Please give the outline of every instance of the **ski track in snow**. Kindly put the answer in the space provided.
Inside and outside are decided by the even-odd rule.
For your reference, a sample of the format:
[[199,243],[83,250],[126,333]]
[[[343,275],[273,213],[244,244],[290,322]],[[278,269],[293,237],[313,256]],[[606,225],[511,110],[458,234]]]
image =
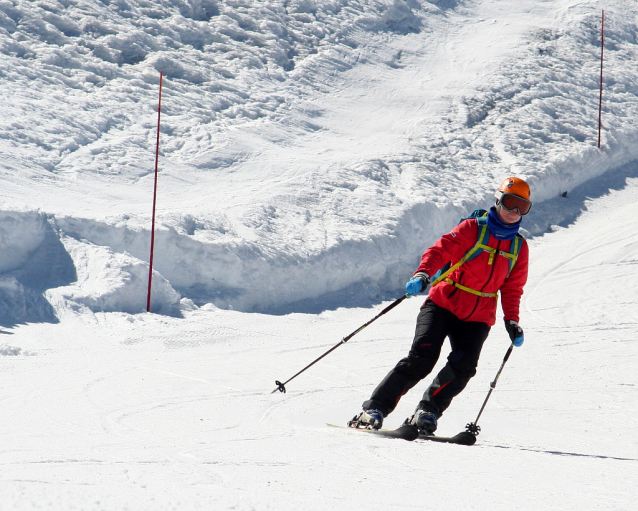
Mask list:
[[[289,2],[132,0],[125,2],[5,2],[0,4],[0,149],[4,159],[0,171],[0,399],[4,420],[0,422],[0,509],[238,509],[477,509],[633,509],[635,501],[638,335],[637,296],[638,229],[634,210],[638,197],[636,4],[625,1],[528,0],[426,1],[293,0]],[[530,277],[520,309],[526,344],[514,350],[480,420],[482,431],[474,447],[370,438],[324,425],[348,421],[391,367],[408,350],[422,297],[407,300],[287,385],[287,394],[270,391],[373,317],[399,294],[424,248],[475,207],[488,205],[495,185],[512,172],[532,182],[535,206],[524,224],[530,239]],[[510,341],[498,322],[486,343],[477,375],[440,420],[441,435],[455,434],[476,417]],[[154,312],[145,315],[150,203],[159,70],[165,74]],[[594,148],[598,93],[600,10],[608,12],[603,149]],[[396,427],[409,415],[429,382],[428,378],[404,397],[386,425]]]

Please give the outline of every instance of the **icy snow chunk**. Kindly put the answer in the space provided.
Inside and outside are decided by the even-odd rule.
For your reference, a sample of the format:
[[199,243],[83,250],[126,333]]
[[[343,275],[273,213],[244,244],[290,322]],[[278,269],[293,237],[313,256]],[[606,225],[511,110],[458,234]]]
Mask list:
[[[80,241],[64,235],[62,241],[72,258],[76,267],[78,278],[76,283],[49,291],[48,295],[55,299],[56,297],[85,306],[93,312],[124,312],[134,314],[146,311],[149,264],[126,253],[116,253],[107,247],[94,245],[86,241]],[[152,285],[152,304],[151,311],[166,314],[173,313],[179,306],[181,296],[162,275],[154,271]]]
[[10,346],[6,344],[2,345],[0,345],[0,356],[19,356],[22,351],[22,349],[18,347]]

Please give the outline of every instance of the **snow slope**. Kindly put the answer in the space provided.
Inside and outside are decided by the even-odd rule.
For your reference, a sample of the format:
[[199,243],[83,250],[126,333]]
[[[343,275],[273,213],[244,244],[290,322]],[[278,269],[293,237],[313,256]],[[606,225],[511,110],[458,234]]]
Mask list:
[[[532,267],[521,313],[527,341],[513,352],[479,422],[483,430],[475,447],[413,443],[372,437],[328,427],[325,422],[343,423],[353,416],[384,374],[408,349],[421,297],[409,299],[289,384],[287,394],[271,394],[275,379],[286,379],[372,317],[384,306],[278,316],[225,311],[208,306],[187,313],[183,319],[143,314],[100,313],[69,316],[58,325],[33,324],[8,331],[0,359],[4,437],[0,468],[0,509],[32,509],[350,509],[365,503],[366,509],[522,509],[633,509],[636,495],[634,482],[638,459],[635,420],[638,409],[635,368],[638,359],[636,303],[638,228],[633,211],[638,195],[638,170],[621,188],[600,179],[596,184],[602,195],[592,200],[585,198],[592,190],[580,189],[566,201],[583,203],[587,211],[573,224],[532,240]],[[485,346],[478,374],[440,420],[440,433],[453,435],[475,418],[509,344],[506,331],[497,324]],[[404,398],[387,425],[398,425],[412,410],[428,383],[427,379]]]
[[[158,205],[159,227],[155,268],[175,293],[159,291],[153,309],[178,311],[177,294],[195,304],[214,303],[217,307],[270,312],[307,311],[308,301],[343,304],[357,286],[357,299],[374,303],[399,289],[423,248],[470,209],[485,202],[504,175],[515,173],[531,180],[537,202],[548,199],[636,158],[636,4],[619,0],[608,3],[604,147],[597,149],[600,6],[596,1],[355,1],[231,2],[166,0],[159,2],[3,2],[0,94],[5,114],[0,122],[2,209],[13,222],[23,223],[33,244],[50,225],[64,246],[67,237],[89,246],[75,254],[90,254],[96,245],[111,254],[110,266],[144,265],[148,261],[159,70],[165,73]],[[92,310],[121,310],[107,299],[90,300],[95,288],[65,292],[64,299]],[[134,276],[119,286],[139,311],[146,305]],[[3,244],[23,263],[31,253],[3,238]],[[259,275],[261,293],[255,294],[247,275]],[[34,211],[40,212],[42,225],[32,226]]]
[[[638,445],[635,439],[637,336],[634,205],[638,196],[637,3],[625,0],[463,0],[301,0],[260,2],[247,0],[20,1],[0,1],[0,250],[0,362],[1,402],[0,509],[347,509],[362,505],[370,509],[633,509]],[[527,343],[513,353],[479,423],[483,430],[474,448],[375,439],[324,425],[349,420],[387,371],[408,350],[421,297],[408,300],[288,385],[288,394],[270,394],[276,379],[287,379],[398,298],[423,249],[475,207],[489,205],[494,186],[511,173],[530,181],[535,205],[524,225],[530,238],[531,268],[521,313]],[[497,324],[484,350],[478,374],[441,420],[440,433],[452,435],[474,420],[509,344],[505,331]],[[164,75],[153,314],[145,314],[159,71]],[[607,15],[603,147],[596,148],[601,8]],[[397,425],[412,411],[427,380],[404,398],[387,425]]]

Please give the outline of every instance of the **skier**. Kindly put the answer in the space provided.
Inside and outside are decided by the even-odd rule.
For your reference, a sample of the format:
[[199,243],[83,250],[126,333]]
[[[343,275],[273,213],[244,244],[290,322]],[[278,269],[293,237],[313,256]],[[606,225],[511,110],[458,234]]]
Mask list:
[[[420,265],[406,286],[407,294],[414,295],[424,292],[432,280],[433,284],[418,315],[414,340],[408,355],[397,363],[363,404],[363,411],[349,422],[348,426],[369,429],[381,429],[384,418],[395,409],[401,397],[429,374],[437,362],[445,338],[449,337],[451,348],[446,364],[426,390],[413,415],[405,422],[416,426],[421,434],[433,434],[437,427],[437,421],[448,407],[454,397],[460,393],[475,374],[482,346],[495,322],[498,292],[500,291],[506,331],[515,346],[522,346],[524,339],[523,331],[519,325],[519,306],[528,271],[528,248],[526,242],[518,232],[522,219],[531,209],[530,188],[524,180],[514,177],[504,179],[495,194],[496,202],[489,212],[478,210],[485,216],[466,219],[442,237],[423,254]],[[441,279],[434,274],[446,264],[450,263],[449,273]],[[467,257],[471,251],[475,257]]]

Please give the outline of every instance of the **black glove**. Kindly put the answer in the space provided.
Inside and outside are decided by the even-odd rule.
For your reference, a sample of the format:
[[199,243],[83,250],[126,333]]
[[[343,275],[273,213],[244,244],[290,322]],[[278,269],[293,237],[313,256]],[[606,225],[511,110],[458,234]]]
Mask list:
[[524,340],[524,336],[523,329],[519,326],[517,322],[513,320],[506,320],[505,325],[506,329],[514,346],[519,347],[523,344]]

